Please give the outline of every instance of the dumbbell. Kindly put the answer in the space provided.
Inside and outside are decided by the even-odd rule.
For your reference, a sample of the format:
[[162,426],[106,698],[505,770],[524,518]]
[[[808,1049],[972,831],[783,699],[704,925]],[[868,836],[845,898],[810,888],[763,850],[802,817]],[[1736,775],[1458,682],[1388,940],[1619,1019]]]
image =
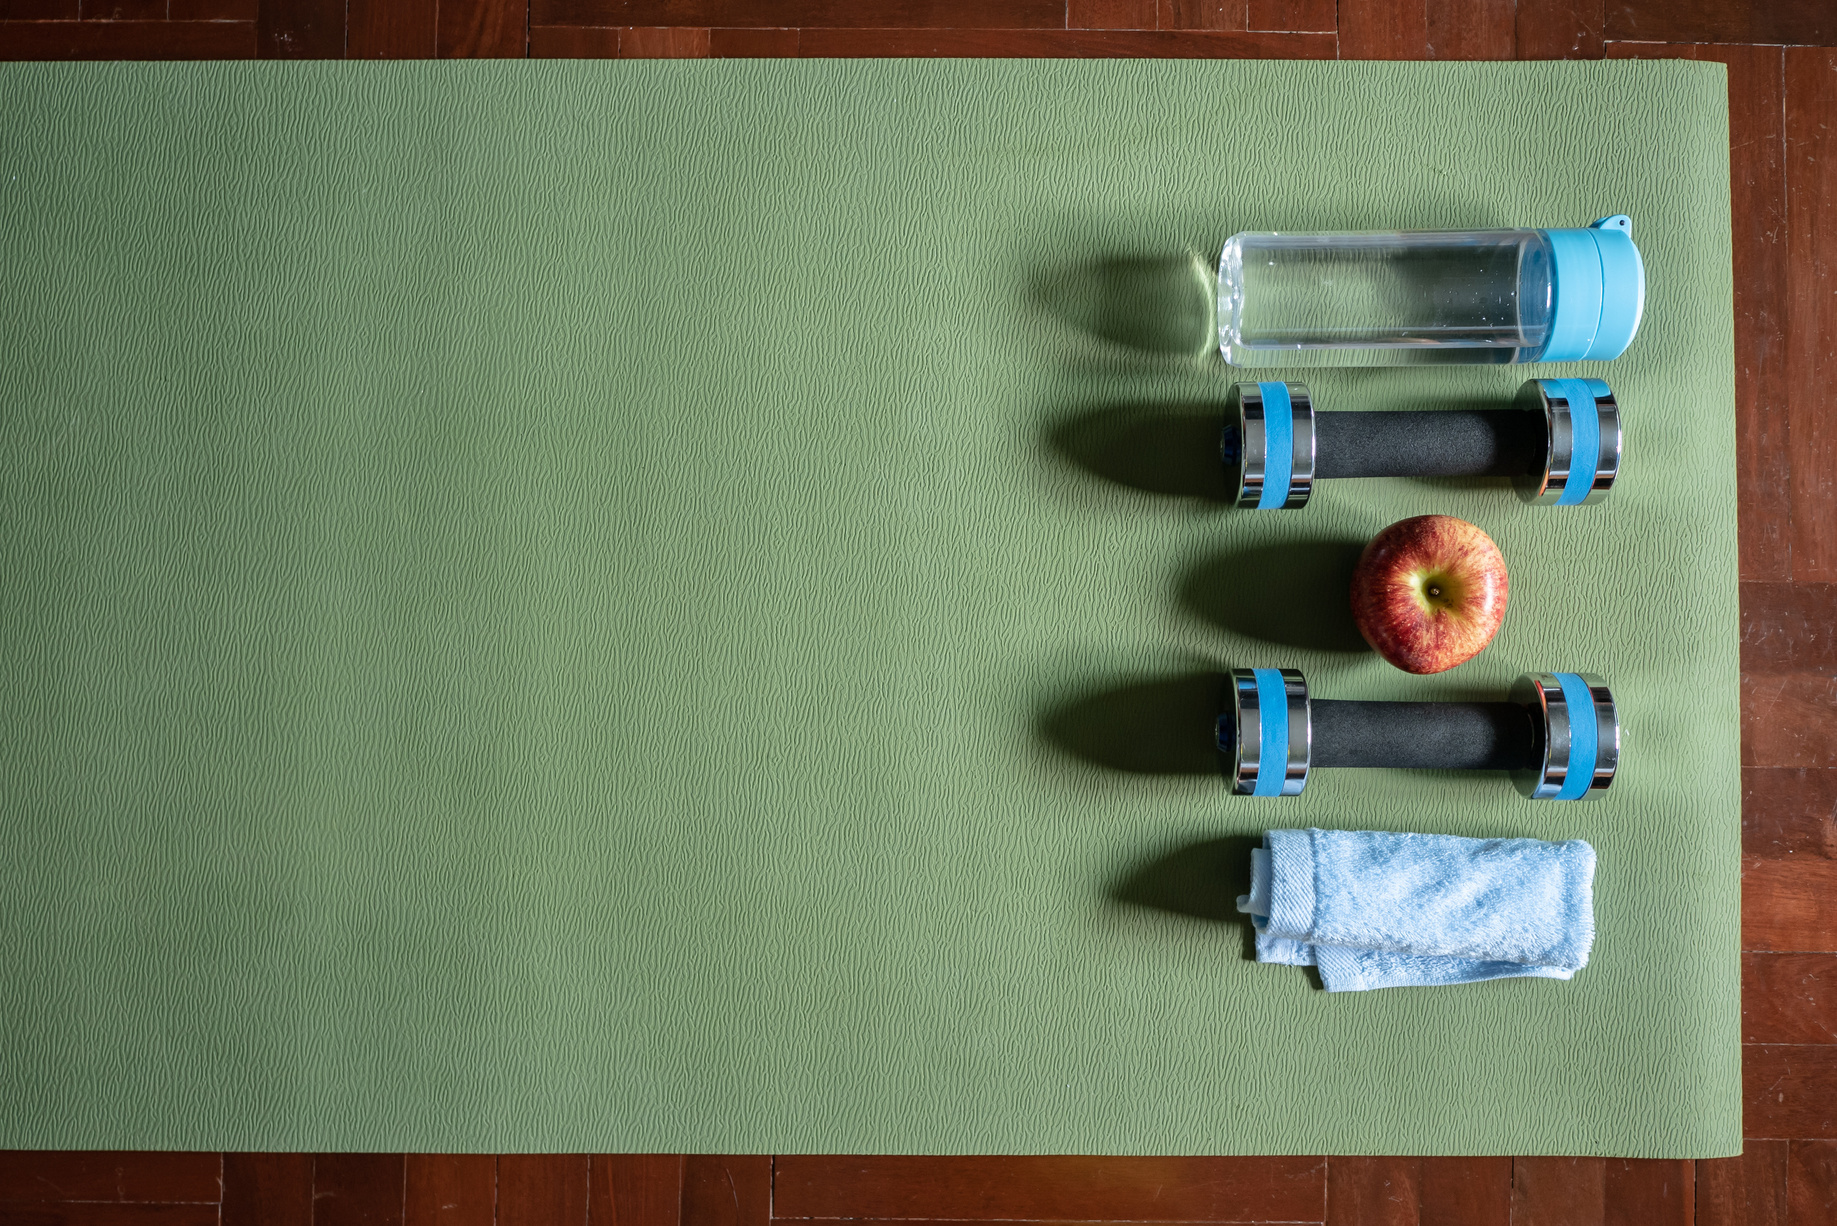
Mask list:
[[1505,702],[1387,702],[1311,699],[1301,671],[1290,669],[1235,669],[1215,727],[1221,768],[1238,794],[1270,797],[1299,795],[1313,767],[1371,767],[1509,771],[1520,791],[1532,799],[1576,800],[1597,796],[1612,783],[1619,759],[1620,734],[1615,703],[1605,682],[1593,674],[1531,673],[1515,681]]
[[1374,411],[1315,413],[1304,384],[1280,382],[1236,383],[1230,392],[1220,448],[1228,479],[1235,477],[1237,506],[1267,510],[1302,508],[1316,480],[1359,477],[1510,476],[1522,497],[1535,504],[1564,506],[1593,505],[1604,500],[1614,484],[1621,462],[1622,432],[1616,399],[1606,383],[1596,379],[1540,379],[1524,383],[1512,408],[1429,411]]

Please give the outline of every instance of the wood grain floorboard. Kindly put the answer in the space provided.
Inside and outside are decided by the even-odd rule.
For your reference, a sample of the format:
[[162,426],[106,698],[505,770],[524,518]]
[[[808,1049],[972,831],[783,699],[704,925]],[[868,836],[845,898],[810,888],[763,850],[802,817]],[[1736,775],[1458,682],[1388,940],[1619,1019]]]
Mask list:
[[1260,1221],[1320,1221],[1324,1218],[1326,1161],[1318,1158],[884,1157],[786,1156],[776,1160],[774,1203],[775,1217],[880,1217],[884,1218],[1120,1220],[1187,1222]]
[[883,0],[869,5],[846,0],[532,0],[530,14],[532,24],[625,26],[758,27],[1065,28],[1065,0]]
[[1333,1157],[1328,1160],[1326,1226],[1417,1226],[1420,1221],[1420,1159],[1401,1157]]
[[0,1226],[218,1226],[218,1209],[216,1205],[192,1204],[152,1204],[105,1202],[47,1202],[32,1204],[0,1204]]
[[1789,333],[1787,355],[1792,467],[1792,578],[1801,582],[1837,582],[1837,414],[1830,412],[1832,384],[1837,376],[1837,243],[1837,112],[1837,49],[1793,47],[1785,50],[1785,132]]
[[169,1203],[218,1203],[223,1197],[223,1162],[220,1154],[129,1151],[0,1151],[0,1203],[46,1201],[99,1201]]
[[715,58],[791,58],[797,56],[800,43],[800,31],[793,29],[724,29],[710,30],[710,55]]
[[1837,768],[1837,677],[1822,673],[1747,674],[1742,677],[1741,761],[1744,767]]
[[589,1208],[590,1157],[583,1155],[551,1154],[502,1155],[497,1159],[496,1226],[587,1226]]
[[1802,856],[1837,859],[1837,768],[1743,768],[1742,775],[1743,850],[1746,854],[1771,858]]
[[493,1226],[497,1219],[498,1159],[490,1155],[408,1155],[405,1166],[404,1226]]
[[80,0],[0,0],[0,22],[11,21],[76,21],[80,12]]
[[1837,1142],[1825,1141],[1795,1140],[1790,1143],[1787,1176],[1787,1223],[1791,1226],[1807,1223],[1837,1223]]
[[0,22],[0,60],[15,61],[42,60],[197,60],[254,58],[257,47],[255,27],[247,22],[182,21],[26,22]]
[[1511,1226],[1604,1226],[1606,1167],[1605,1159],[1581,1157],[1523,1157],[1514,1159]]
[[342,58],[345,50],[345,0],[259,0],[257,24],[257,53],[261,58],[292,59]]
[[1427,55],[1430,59],[1462,61],[1512,60],[1516,53],[1516,5],[1514,0],[1426,0]]
[[1602,0],[1517,0],[1515,18],[1517,58],[1521,60],[1594,59],[1603,56],[1604,34]]
[[588,1204],[588,1226],[677,1226],[682,1217],[685,1161],[683,1155],[594,1155],[590,1161]]
[[1693,1226],[1696,1216],[1694,1161],[1686,1159],[1610,1159],[1604,1162],[1603,1204],[1602,1215],[1604,1226]]
[[1786,1212],[1788,1141],[1748,1139],[1743,1154],[1735,1157],[1697,1160],[1696,1167],[1697,1226],[1787,1226]]
[[1248,8],[1242,0],[1158,0],[1156,11],[1156,24],[1160,30],[1204,30],[1239,31],[1248,29]]
[[760,1155],[725,1156],[717,1155],[693,1155],[685,1158],[681,1176],[681,1226],[767,1226],[771,1218],[772,1184],[772,1158]]
[[1340,0],[1338,16],[1339,53],[1343,60],[1418,60],[1429,56],[1428,10],[1425,0]]
[[1740,585],[1742,626],[1741,667],[1747,673],[1837,672],[1837,583],[1744,582]]
[[1762,1045],[1752,1044],[1743,1047],[1744,1136],[1751,1138],[1808,1139],[1837,1139],[1837,1046]]
[[799,55],[806,57],[962,57],[1007,56],[1022,58],[1104,58],[1108,57],[1333,59],[1337,48],[1333,34],[1278,34],[1220,31],[992,30],[915,30],[902,28],[879,30],[857,29],[806,29],[801,31]]
[[1745,1043],[1772,1044],[1837,1044],[1837,953],[1767,953],[1747,952],[1742,956],[1742,1038]]
[[1157,0],[1068,0],[1066,12],[1066,26],[1073,29],[1109,29],[1152,30],[1157,28]]
[[1744,856],[1742,874],[1742,949],[1761,952],[1837,952],[1837,861],[1807,858],[1769,859]]
[[438,0],[346,0],[346,57],[354,59],[424,59],[436,56]]
[[443,58],[520,58],[527,55],[528,5],[511,0],[437,0],[436,54]]
[[626,59],[677,59],[708,58],[711,53],[711,30],[699,27],[633,27],[621,29],[619,56]]
[[311,1154],[287,1153],[231,1153],[223,1156],[223,1185],[220,1226],[312,1226],[314,1161]]
[[1421,1160],[1418,1194],[1421,1226],[1510,1226],[1512,1206],[1513,1159],[1506,1157],[1426,1157]]
[[405,1179],[405,1160],[402,1154],[363,1154],[318,1154],[314,1161],[312,1226],[403,1226]]
[[1249,30],[1279,32],[1335,32],[1338,27],[1338,6],[1335,0],[1249,0],[1246,10],[1246,25]]
[[1837,42],[1837,7],[1824,0],[1609,0],[1607,7],[1607,37],[1614,39],[1672,42],[1823,45]]

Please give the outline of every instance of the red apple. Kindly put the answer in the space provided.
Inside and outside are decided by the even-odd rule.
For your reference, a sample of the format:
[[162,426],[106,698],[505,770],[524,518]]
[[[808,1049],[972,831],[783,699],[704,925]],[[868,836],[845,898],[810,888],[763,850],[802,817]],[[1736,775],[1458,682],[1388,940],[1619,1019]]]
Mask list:
[[1466,521],[1446,515],[1424,515],[1402,520],[1385,529],[1366,546],[1355,569],[1351,589],[1352,612],[1361,634],[1384,659],[1409,673],[1428,674],[1449,670],[1474,656],[1489,643],[1502,621],[1508,598],[1508,575],[1502,554],[1486,532]]

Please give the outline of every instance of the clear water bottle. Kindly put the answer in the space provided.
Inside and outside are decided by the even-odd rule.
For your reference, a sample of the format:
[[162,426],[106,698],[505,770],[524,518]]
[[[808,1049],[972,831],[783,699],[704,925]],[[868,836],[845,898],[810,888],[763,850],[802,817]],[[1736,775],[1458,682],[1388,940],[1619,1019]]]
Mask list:
[[1316,366],[1393,365],[1420,362],[1512,363],[1613,359],[1626,350],[1639,326],[1645,295],[1645,273],[1626,215],[1601,218],[1589,228],[1315,234],[1239,233],[1226,242],[1219,264],[1218,318],[1221,349],[1228,363],[1241,366]]

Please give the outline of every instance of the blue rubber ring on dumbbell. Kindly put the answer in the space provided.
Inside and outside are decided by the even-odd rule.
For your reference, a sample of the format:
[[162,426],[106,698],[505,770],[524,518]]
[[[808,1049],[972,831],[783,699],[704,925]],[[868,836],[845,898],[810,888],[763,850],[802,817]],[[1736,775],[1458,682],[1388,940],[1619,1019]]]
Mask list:
[[1599,732],[1593,694],[1586,682],[1578,675],[1570,673],[1555,673],[1562,689],[1569,722],[1569,758],[1564,782],[1554,798],[1558,800],[1577,800],[1586,795],[1595,773]]
[[1574,506],[1582,504],[1591,492],[1600,459],[1600,425],[1596,394],[1590,384],[1601,382],[1579,379],[1546,380],[1546,387],[1567,402],[1571,427],[1571,445],[1570,464],[1563,491],[1555,506]]
[[1253,670],[1257,687],[1260,736],[1259,771],[1252,795],[1272,798],[1281,795],[1287,772],[1289,741],[1289,727],[1287,689],[1280,669],[1258,668]]
[[[1293,406],[1286,382],[1259,382],[1258,386],[1262,401],[1265,443],[1264,478],[1257,509],[1281,509],[1288,500],[1292,479],[1293,439]],[[1258,670],[1260,690],[1262,672],[1270,670]]]

